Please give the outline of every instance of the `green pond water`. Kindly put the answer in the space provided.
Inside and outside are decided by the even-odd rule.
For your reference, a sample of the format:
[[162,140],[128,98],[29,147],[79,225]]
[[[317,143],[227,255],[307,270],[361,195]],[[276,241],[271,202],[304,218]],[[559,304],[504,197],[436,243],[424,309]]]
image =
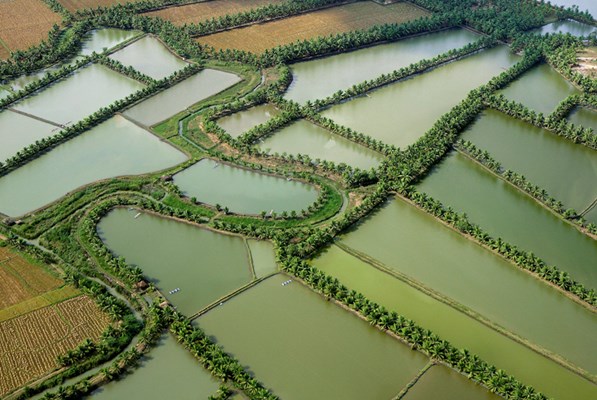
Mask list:
[[120,62],[126,66],[131,66],[140,72],[155,79],[162,79],[185,67],[187,63],[173,54],[157,38],[150,36],[146,36],[110,55],[111,58]]
[[204,159],[174,176],[174,182],[187,197],[195,197],[200,202],[215,205],[219,204],[223,207],[228,207],[231,212],[246,214],[258,214],[262,211],[270,212],[272,209],[276,212],[291,211],[300,211],[307,208],[316,201],[319,192],[314,186],[301,182],[268,175],[245,169],[217,162],[210,159]]
[[383,74],[388,73],[424,59],[432,58],[453,49],[459,48],[478,40],[481,36],[464,29],[453,29],[419,36],[390,43],[366,48],[354,51],[294,64],[291,66],[293,74],[293,80],[284,98],[304,104],[308,100],[322,99],[340,90],[347,89],[353,85],[368,80],[374,79]]
[[423,182],[418,185],[418,190],[428,194],[460,212],[465,212],[470,220],[478,224],[491,235],[505,240],[537,255],[549,264],[556,265],[589,288],[597,288],[597,269],[595,265],[597,258],[597,242],[577,230],[574,226],[565,222],[511,185],[498,178],[470,159],[455,151],[433,169]]
[[464,348],[488,362],[505,371],[549,396],[562,400],[589,400],[597,397],[597,386],[547,358],[542,356],[523,345],[501,334],[478,321],[395,278],[373,267],[335,246],[331,246],[315,259],[311,263],[321,270],[337,278],[346,286],[363,294],[369,299],[414,321],[419,325],[432,331],[458,348]]
[[597,347],[593,345],[597,333],[597,315],[569,299],[551,287],[440,223],[436,219],[401,200],[397,199],[388,203],[353,231],[341,238],[343,244],[370,256],[386,265],[389,269],[402,273],[411,278],[476,312],[512,332],[558,354],[591,373],[597,376]]
[[195,322],[220,345],[282,399],[356,399],[389,399],[396,395],[417,373],[428,361],[426,357],[389,336],[294,281],[286,285],[281,284],[290,277],[279,274],[263,282],[202,316]]
[[[143,271],[144,275],[160,289],[162,293],[181,313],[190,316],[218,299],[252,281],[252,273],[249,262],[249,255],[243,239],[237,236],[226,235],[192,225],[145,213],[135,218],[139,211],[119,208],[112,211],[98,223],[98,233],[106,245],[113,253],[126,259],[127,263],[139,266]],[[178,293],[169,293],[180,287]]]
[[221,118],[217,120],[217,124],[225,130],[230,135],[235,138],[237,138],[250,129],[256,126],[266,122],[273,117],[281,113],[274,105],[268,104],[262,104]]
[[546,190],[550,195],[559,200],[567,207],[571,207],[580,212],[590,204],[597,196],[597,152],[579,144],[575,144],[568,140],[519,120],[493,110],[488,110],[462,134],[462,139],[470,141],[483,150],[487,151],[506,168],[523,175],[532,183]]
[[267,241],[261,240],[247,239],[247,243],[251,254],[255,274],[257,278],[262,278],[277,271],[278,267],[275,258],[275,251],[272,243]]
[[47,88],[18,102],[13,107],[18,110],[63,125],[76,122],[92,114],[102,107],[108,106],[118,99],[121,99],[144,87],[141,83],[119,74],[102,65],[92,64],[78,70],[72,74]]
[[123,379],[115,381],[101,387],[92,393],[91,398],[99,400],[125,399],[134,400],[160,400],[174,397],[181,400],[206,399],[210,396],[215,394],[220,385],[218,381],[214,379],[208,371],[201,367],[198,360],[194,359],[192,355],[170,335],[165,334],[154,349],[142,358],[138,367],[130,374],[125,375]]
[[547,64],[540,64],[525,73],[501,92],[507,98],[521,103],[533,110],[547,115],[554,111],[557,105],[568,96],[579,92],[572,84],[567,81],[556,71]]
[[593,129],[593,133],[597,134],[597,111],[588,108],[582,107],[576,107],[571,113],[568,117],[569,121],[574,124],[580,126]]
[[383,155],[366,147],[334,134],[329,131],[306,120],[299,120],[268,137],[259,144],[260,148],[270,153],[289,154],[307,154],[313,161],[317,159],[331,161],[337,164],[343,163],[355,167],[366,170],[377,167],[383,158]]
[[510,53],[506,46],[499,46],[438,68],[410,79],[386,86],[365,95],[335,106],[323,112],[324,116],[332,119],[336,122],[390,144],[402,147],[412,144],[433,126],[434,122],[464,99],[469,91],[487,82],[494,76],[498,75],[517,61],[519,57]]
[[210,69],[205,69],[168,89],[157,94],[129,109],[124,112],[125,115],[148,126],[156,124],[174,115],[188,107],[198,102],[218,93],[235,84],[242,79],[236,75],[221,71]]
[[183,153],[120,116],[116,116],[85,133],[60,145],[49,152],[19,168],[0,179],[0,212],[10,216],[17,216],[34,210],[56,200],[74,189],[97,180],[124,175],[132,175],[161,170],[178,164],[188,159]]
[[125,30],[114,28],[103,28],[99,29],[95,29],[87,33],[82,39],[81,44],[81,48],[77,55],[71,59],[64,61],[52,66],[31,74],[22,76],[9,83],[14,90],[19,90],[28,84],[39,79],[49,72],[58,70],[63,66],[72,63],[82,56],[89,55],[94,52],[101,53],[105,48],[109,49],[141,33],[140,31],[130,30]]
[[545,34],[568,33],[575,36],[581,36],[585,37],[590,35],[592,32],[596,32],[597,28],[593,26],[572,20],[561,20],[563,21],[558,21],[545,25],[540,28],[533,30],[533,32],[543,35]]
[[56,134],[60,129],[52,125],[30,118],[9,110],[5,110],[0,113],[0,160],[5,160],[15,155],[18,151],[40,139]]
[[403,398],[405,400],[427,400],[431,399],[454,400],[498,400],[503,398],[490,392],[490,391],[455,371],[443,365],[435,365],[425,372],[421,378],[407,393]]
[[597,3],[593,0],[552,0],[551,3],[559,6],[570,7],[574,5],[578,6],[580,11],[589,11],[595,20],[597,17]]

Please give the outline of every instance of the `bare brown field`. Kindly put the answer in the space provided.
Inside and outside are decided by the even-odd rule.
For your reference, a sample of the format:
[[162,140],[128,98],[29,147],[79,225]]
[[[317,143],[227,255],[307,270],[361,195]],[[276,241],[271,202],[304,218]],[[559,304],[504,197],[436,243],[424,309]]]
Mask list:
[[168,20],[179,26],[186,24],[196,23],[223,16],[229,14],[236,14],[260,7],[270,4],[279,4],[285,2],[285,0],[215,0],[204,2],[172,7],[143,14],[147,16],[158,17]]
[[40,266],[33,264],[17,253],[7,247],[0,247],[0,310],[41,295],[49,291],[56,289],[64,284],[62,280],[52,275]]
[[[5,0],[0,2],[0,39],[11,51],[20,50],[24,50],[45,40],[52,26],[61,22],[61,16],[53,11],[41,0]],[[7,51],[0,50],[0,57],[4,56]]]
[[582,74],[592,78],[597,78],[597,47],[588,47],[578,53],[577,58],[577,66],[574,67],[574,69]]
[[101,312],[92,299],[86,296],[80,296],[0,323],[0,381],[0,396],[22,386],[28,382],[44,375],[58,367],[57,356],[75,348],[86,338],[97,340],[110,322],[108,316]]
[[307,39],[369,28],[375,25],[380,25],[390,23],[403,23],[430,14],[408,3],[397,3],[384,6],[373,2],[359,2],[351,4],[335,7],[274,21],[231,30],[201,37],[196,40],[201,44],[211,46],[217,49],[224,49],[229,48],[243,50],[255,53],[262,53],[267,49]]

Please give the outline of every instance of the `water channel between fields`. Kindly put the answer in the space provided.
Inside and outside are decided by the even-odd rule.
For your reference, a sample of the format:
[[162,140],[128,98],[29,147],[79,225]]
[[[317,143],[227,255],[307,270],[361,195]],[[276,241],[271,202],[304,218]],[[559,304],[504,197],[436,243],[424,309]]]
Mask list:
[[127,399],[132,400],[162,400],[166,398],[173,398],[174,393],[177,400],[183,400],[206,399],[210,396],[215,394],[219,387],[219,383],[207,370],[203,369],[197,360],[169,334],[165,334],[150,353],[142,357],[138,366],[121,380],[114,381],[101,387],[92,393],[91,397],[95,400]]
[[317,200],[318,190],[312,185],[295,180],[289,180],[226,164],[209,159],[204,159],[179,173],[174,176],[174,182],[181,190],[185,196],[194,197],[200,202],[216,206],[228,207],[231,212],[246,214],[259,214],[263,211],[268,213],[272,210],[276,213],[305,210]]
[[327,160],[338,164],[342,163],[365,170],[377,167],[383,159],[383,155],[366,147],[334,134],[329,131],[306,120],[299,120],[281,129],[258,144],[261,150],[267,151],[271,154],[276,153],[281,154],[285,153],[295,155],[300,154],[307,155],[313,160]]
[[556,265],[589,288],[597,288],[597,270],[595,264],[597,257],[597,242],[589,237],[542,206],[529,196],[494,175],[466,156],[457,152],[453,152],[432,170],[430,174],[418,185],[418,190],[426,193],[459,212],[466,213],[471,221],[478,224],[493,237],[498,237],[527,251],[531,251],[550,265]]
[[566,80],[556,71],[547,64],[540,64],[526,72],[520,77],[500,92],[507,98],[523,104],[534,111],[542,113],[546,116],[553,112],[557,105],[567,97],[573,94],[580,94],[579,90]]
[[[312,261],[313,266],[336,278],[350,289],[356,290],[371,300],[414,321],[419,325],[432,331],[458,348],[466,349],[491,364],[503,370],[551,397],[561,400],[590,400],[597,397],[597,386],[585,379],[523,345],[499,333],[475,319],[416,289],[396,278],[366,263],[335,246],[332,246]],[[384,233],[375,237],[386,236],[387,231],[379,231]],[[454,273],[452,281],[458,275]]]
[[286,99],[304,103],[309,100],[322,99],[331,95],[340,90],[348,89],[353,85],[376,78],[385,73],[389,73],[393,71],[425,59],[429,59],[453,49],[462,47],[479,39],[479,35],[465,29],[451,29],[405,39],[390,43],[374,46],[295,64],[291,65],[293,76],[293,80],[285,96]]
[[387,143],[402,147],[412,144],[433,126],[434,122],[464,99],[471,90],[483,84],[510,67],[519,59],[504,45],[493,48],[442,66],[409,79],[385,86],[359,97],[332,107],[322,113],[326,117],[355,130]]
[[388,203],[360,224],[358,228],[340,238],[342,244],[365,254],[384,264],[390,270],[404,275],[481,315],[496,324],[536,344],[561,356],[592,374],[597,376],[597,349],[594,345],[594,339],[597,335],[597,314],[567,298],[561,293],[437,221],[436,219],[402,200],[396,199]]
[[175,85],[143,101],[124,112],[125,115],[147,126],[153,125],[165,120],[192,105],[211,96],[216,94],[241,81],[240,77],[234,74],[212,69],[205,69]]
[[546,190],[551,196],[563,202],[565,207],[571,207],[580,212],[593,202],[597,197],[597,152],[583,145],[574,143],[547,131],[493,110],[486,110],[462,135],[462,139],[470,141],[482,150],[486,150],[505,168],[523,175],[532,183]]
[[[543,26],[539,28],[532,31],[533,32],[541,35],[550,34],[555,34],[559,33],[566,34],[568,33],[574,36],[585,37],[589,36],[593,32],[597,31],[596,27],[583,23],[578,22],[573,20],[561,20]],[[575,3],[579,3],[577,0]]]
[[180,163],[187,159],[186,155],[120,116],[116,116],[84,133],[58,146],[49,152],[0,178],[0,212],[10,216],[18,216],[32,211],[56,200],[73,190],[97,180],[119,176],[140,174],[164,169]]

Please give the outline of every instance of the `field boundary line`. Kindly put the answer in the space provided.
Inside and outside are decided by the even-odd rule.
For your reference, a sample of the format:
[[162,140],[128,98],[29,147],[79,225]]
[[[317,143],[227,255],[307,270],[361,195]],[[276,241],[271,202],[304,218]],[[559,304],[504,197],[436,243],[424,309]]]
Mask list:
[[414,387],[427,371],[429,371],[432,367],[436,365],[435,360],[431,359],[413,378],[396,396],[390,400],[400,400],[404,398],[413,386]]
[[[48,292],[43,294],[26,300],[1,310],[0,311],[0,324],[7,321],[30,313],[82,295],[77,290],[69,286],[65,286]],[[53,294],[57,294],[56,298],[49,297],[47,296]]]

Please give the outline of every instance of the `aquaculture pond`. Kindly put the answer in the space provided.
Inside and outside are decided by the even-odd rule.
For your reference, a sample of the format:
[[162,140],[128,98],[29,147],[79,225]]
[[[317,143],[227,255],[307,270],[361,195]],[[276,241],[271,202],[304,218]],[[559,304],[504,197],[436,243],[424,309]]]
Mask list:
[[571,94],[580,93],[573,85],[566,80],[556,71],[547,64],[541,64],[528,71],[500,92],[507,98],[521,103],[533,110],[547,115],[554,111],[555,107],[563,100]]
[[326,98],[339,90],[347,89],[353,85],[376,78],[383,74],[388,73],[424,59],[429,59],[453,49],[462,47],[477,40],[480,36],[465,29],[451,29],[410,38],[391,43],[374,46],[291,65],[293,76],[293,80],[284,98],[301,103],[311,100]]
[[280,274],[266,280],[197,319],[196,323],[226,351],[234,356],[279,397],[285,399],[389,399],[397,395],[428,361],[423,354],[412,350],[404,344],[323,298],[297,282],[283,283],[292,279],[285,275]]
[[139,266],[145,276],[159,288],[162,293],[179,311],[188,316],[192,315],[213,302],[250,282],[253,276],[248,252],[243,238],[216,232],[193,225],[131,209],[118,208],[112,211],[99,222],[97,229],[99,234],[106,245],[115,255],[124,257],[128,263]]
[[71,59],[64,61],[52,66],[30,74],[21,76],[9,83],[14,90],[20,90],[26,85],[41,78],[48,72],[58,70],[63,66],[71,63],[83,56],[89,55],[94,52],[101,53],[106,49],[110,49],[119,44],[140,34],[140,31],[132,30],[125,30],[114,28],[103,28],[99,29],[95,29],[87,33],[82,39],[81,44],[81,48],[77,55]]
[[464,155],[454,152],[433,169],[423,182],[418,185],[418,190],[422,191],[461,212],[466,213],[471,221],[478,224],[493,237],[499,237],[539,256],[550,265],[556,265],[589,288],[597,288],[597,271],[595,264],[597,257],[597,242],[580,232],[572,225],[566,222],[528,196],[488,171]]
[[56,200],[71,191],[81,186],[101,179],[125,175],[139,174],[164,169],[185,161],[187,158],[183,153],[120,116],[116,116],[87,132],[59,146],[47,153],[12,172],[0,179],[0,212],[10,216],[17,216],[34,210]]
[[407,400],[427,400],[431,399],[454,400],[500,400],[502,398],[457,372],[441,364],[435,365],[425,372],[417,382],[407,393],[402,399]]
[[278,268],[275,258],[275,251],[272,243],[267,241],[262,240],[246,239],[251,256],[253,268],[256,278],[261,278],[276,272]]
[[0,161],[3,161],[15,155],[18,151],[40,139],[53,135],[60,129],[55,126],[40,121],[9,110],[0,111]]
[[337,164],[343,163],[355,167],[366,170],[377,167],[383,158],[383,155],[366,147],[332,133],[326,129],[305,120],[299,120],[268,137],[259,144],[260,148],[272,154],[277,153],[281,154],[286,153],[295,155],[299,154],[308,155],[313,161],[317,159],[331,161]]
[[173,53],[155,37],[151,36],[144,36],[144,37],[128,45],[122,49],[110,55],[111,58],[120,62],[126,66],[131,66],[140,72],[155,79],[162,79],[185,67],[188,64]]
[[597,348],[594,344],[594,339],[597,335],[597,314],[567,298],[563,294],[437,221],[436,219],[402,200],[398,199],[389,202],[355,229],[340,240],[342,244],[373,257],[395,273],[403,274],[429,288],[477,313],[511,332],[561,356],[597,376]]
[[218,70],[206,69],[188,78],[168,89],[161,92],[131,108],[125,111],[124,114],[133,119],[145,125],[150,126],[162,121],[182,111],[186,108],[196,103],[222,91],[242,80],[239,76]]
[[593,133],[597,134],[597,111],[588,108],[582,107],[576,107],[570,114],[568,117],[568,120],[575,125],[593,129]]
[[577,5],[580,11],[588,11],[592,15],[594,19],[597,19],[597,3],[593,0],[555,0],[550,2],[557,5],[566,7],[570,7],[574,5]]
[[590,35],[592,32],[596,32],[597,28],[593,26],[572,20],[561,20],[545,25],[540,28],[533,30],[533,32],[543,35],[548,34],[562,33],[564,34],[568,33],[575,36],[581,36],[585,37]]
[[160,400],[173,397],[174,392],[176,399],[184,400],[205,399],[215,394],[220,385],[207,370],[203,369],[196,359],[170,335],[166,334],[161,339],[155,348],[141,358],[140,364],[122,379],[114,381],[101,387],[92,393],[91,397],[95,400],[127,399],[132,400]]
[[225,130],[230,135],[234,138],[237,138],[250,129],[256,126],[266,122],[273,117],[279,114],[280,112],[274,105],[268,104],[262,104],[221,118],[217,120],[217,124]]
[[546,190],[550,195],[559,200],[567,207],[571,207],[581,213],[597,196],[597,152],[580,144],[575,144],[568,140],[547,131],[493,110],[486,110],[462,135],[462,139],[470,141],[483,150],[487,151],[506,168],[523,175],[532,183]]
[[398,279],[366,263],[335,246],[332,246],[311,262],[317,268],[337,278],[350,289],[356,290],[373,301],[414,321],[419,325],[432,331],[458,348],[465,349],[550,396],[563,400],[594,399],[597,395],[597,386],[585,379],[523,345],[497,332],[481,322],[418,290]]
[[76,71],[72,74],[47,88],[36,93],[13,105],[14,109],[48,120],[56,124],[66,125],[70,123],[74,123],[92,114],[102,107],[108,106],[117,100],[125,97],[144,87],[144,85],[101,65],[91,64]]
[[306,209],[317,200],[318,190],[312,185],[299,181],[282,178],[256,172],[252,170],[236,167],[209,159],[204,159],[174,176],[174,182],[186,196],[195,198],[200,202],[216,206],[228,207],[231,212],[246,214],[259,214],[263,211],[269,212],[298,211]]
[[505,46],[498,46],[458,61],[450,63],[423,74],[418,75],[410,79],[386,86],[362,96],[332,107],[324,112],[324,116],[332,119],[336,122],[390,144],[404,147],[413,143],[432,127],[435,121],[465,98],[469,91],[485,83],[514,64],[519,58]]

